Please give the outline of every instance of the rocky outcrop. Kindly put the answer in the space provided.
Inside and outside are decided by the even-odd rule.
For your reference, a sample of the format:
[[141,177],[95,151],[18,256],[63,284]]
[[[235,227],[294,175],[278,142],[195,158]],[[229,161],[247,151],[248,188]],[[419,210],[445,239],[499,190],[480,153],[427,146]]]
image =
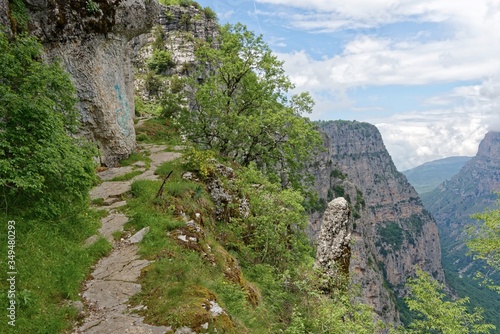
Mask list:
[[[441,265],[441,253],[437,227],[433,219],[424,209],[418,195],[402,174],[397,171],[376,127],[366,123],[337,121],[325,123],[321,126],[327,150],[321,154],[311,167],[311,171],[315,179],[315,185],[320,197],[326,202],[337,196],[345,197],[351,206],[353,221],[350,273],[353,280],[360,283],[363,297],[368,304],[372,305],[379,316],[386,322],[399,323],[399,317],[395,299],[405,296],[404,285],[408,277],[414,276],[418,266],[440,281],[444,281],[444,275]],[[311,216],[308,232],[313,238],[317,238],[325,217],[319,213]]]
[[79,108],[83,124],[83,134],[98,144],[102,165],[115,166],[120,159],[127,157],[135,148],[135,131],[133,125],[134,110],[133,71],[131,64],[131,52],[128,42],[134,37],[149,31],[159,15],[159,6],[155,0],[110,0],[76,1],[50,0],[30,0],[25,1],[30,19],[29,26],[31,34],[39,37],[45,47],[45,57],[49,60],[59,59],[70,74],[77,91]]
[[338,197],[330,202],[326,210],[323,215],[323,221],[317,243],[317,248],[315,266],[323,271],[327,276],[333,277],[340,272],[349,273],[350,251],[350,242],[351,238],[350,231],[350,211],[348,203],[343,197]]
[[204,10],[193,6],[186,7],[180,6],[161,6],[159,17],[156,26],[158,29],[150,33],[139,36],[131,42],[135,52],[134,65],[140,72],[146,72],[146,60],[151,56],[154,46],[152,45],[156,39],[161,39],[161,46],[172,55],[172,59],[175,64],[168,74],[185,75],[195,63],[195,46],[197,41],[215,41],[218,34],[218,22],[212,18],[206,16]]

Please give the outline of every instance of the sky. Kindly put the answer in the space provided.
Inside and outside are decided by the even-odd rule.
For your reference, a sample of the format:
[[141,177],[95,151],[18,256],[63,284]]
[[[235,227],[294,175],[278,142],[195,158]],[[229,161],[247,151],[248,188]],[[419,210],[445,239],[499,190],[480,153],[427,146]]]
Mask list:
[[500,0],[249,0],[197,0],[202,6],[211,8],[217,13],[220,24],[241,22],[257,34],[261,34],[278,58],[284,61],[284,69],[296,87],[294,92],[308,91],[316,102],[313,112],[307,116],[313,120],[356,120],[372,123],[380,130],[386,147],[398,169],[404,171],[429,161],[451,156],[475,156],[480,141],[488,131],[500,131]]

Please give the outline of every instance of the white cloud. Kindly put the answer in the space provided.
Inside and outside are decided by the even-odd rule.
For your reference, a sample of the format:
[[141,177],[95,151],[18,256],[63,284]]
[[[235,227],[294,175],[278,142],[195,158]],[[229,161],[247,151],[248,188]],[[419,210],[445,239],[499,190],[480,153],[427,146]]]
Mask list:
[[[291,15],[287,13],[292,25],[298,28],[311,30],[330,31],[341,29],[351,29],[377,27],[384,24],[408,21],[427,22],[481,21],[485,19],[496,20],[495,16],[500,10],[499,1],[478,0],[474,1],[466,0],[445,1],[441,0],[419,0],[415,1],[401,0],[312,0],[308,1],[296,0],[256,0],[260,3],[275,5],[279,5],[285,10],[292,8],[301,10],[301,14]],[[270,15],[276,15],[276,11],[266,13]],[[262,15],[267,14],[262,11]]]
[[223,20],[227,20],[231,18],[234,14],[235,13],[234,10],[229,10],[219,13],[217,13],[218,19]]
[[[404,170],[428,161],[453,155],[475,155],[480,140],[488,130],[500,130],[500,29],[500,0],[457,0],[453,1],[435,0],[308,0],[257,0],[260,4],[279,5],[258,14],[278,17],[286,22],[287,27],[317,33],[316,38],[330,38],[329,32],[336,32],[349,29],[351,33],[360,32],[341,46],[341,51],[334,56],[318,59],[313,58],[309,52],[304,50],[278,54],[279,59],[285,60],[285,70],[300,91],[308,90],[317,102],[312,118],[334,119],[336,110],[353,111],[367,110],[361,119],[377,124],[383,136],[384,141],[398,168]],[[405,106],[410,112],[376,119],[377,106],[366,106],[366,100],[361,109],[349,94],[353,89],[361,87],[368,89],[374,86],[420,86],[442,84],[459,85],[463,82],[475,82],[479,84],[456,87],[447,92],[428,99],[418,106]],[[367,33],[366,28],[382,28],[386,25],[405,22],[435,23],[426,30],[404,35],[405,31],[381,37],[378,29],[372,29]],[[410,111],[425,108],[430,109],[426,111]],[[438,26],[441,31],[431,30]]]
[[[457,87],[449,94],[443,96],[444,104],[453,103],[453,107],[446,109],[435,109],[422,112],[413,112],[395,115],[381,120],[373,119],[372,121],[379,129],[383,137],[386,146],[399,170],[405,170],[416,166],[428,161],[456,155],[463,155],[472,156],[476,154],[479,143],[483,138],[485,133],[491,130],[500,131],[500,91],[499,74],[490,77],[479,85]],[[437,101],[441,97],[435,97]]]

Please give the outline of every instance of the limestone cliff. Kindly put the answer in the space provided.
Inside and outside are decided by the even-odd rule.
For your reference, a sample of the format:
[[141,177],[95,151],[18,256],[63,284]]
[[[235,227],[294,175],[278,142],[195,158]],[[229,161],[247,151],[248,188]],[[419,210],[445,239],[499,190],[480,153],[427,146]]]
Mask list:
[[109,166],[116,165],[119,160],[129,155],[135,148],[133,81],[133,70],[130,60],[130,49],[128,42],[134,37],[149,31],[159,14],[159,6],[155,0],[110,0],[76,1],[52,0],[26,0],[24,3],[29,17],[28,28],[31,34],[38,37],[44,45],[47,60],[59,59],[70,74],[77,90],[78,106],[82,117],[84,134],[97,143],[100,150],[102,164]]
[[[402,174],[397,171],[376,127],[366,123],[337,121],[324,123],[321,128],[327,150],[321,154],[311,168],[315,181],[315,186],[321,199],[328,201],[337,196],[344,196],[350,203],[354,220],[353,224],[350,269],[353,279],[361,284],[363,297],[368,304],[372,305],[379,316],[386,322],[400,322],[395,298],[404,296],[404,285],[408,277],[413,276],[418,265],[438,280],[444,281],[444,275],[441,264],[441,253],[437,227],[433,219],[424,209],[418,195]],[[317,237],[323,218],[321,214],[311,215],[309,234],[313,237]]]

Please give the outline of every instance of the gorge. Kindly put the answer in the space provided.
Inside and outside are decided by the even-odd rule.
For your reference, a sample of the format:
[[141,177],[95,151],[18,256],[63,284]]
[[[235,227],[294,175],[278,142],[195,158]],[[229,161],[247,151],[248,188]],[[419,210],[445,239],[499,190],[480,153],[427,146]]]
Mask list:
[[[330,228],[331,233],[339,233],[339,238],[321,238],[327,246],[335,249],[335,258],[343,258],[340,264],[354,283],[360,286],[360,299],[374,310],[378,319],[389,325],[398,325],[411,319],[403,298],[408,297],[407,279],[415,276],[418,267],[442,283],[446,282],[441,260],[440,233],[451,237],[457,228],[456,217],[443,218],[444,212],[455,211],[456,203],[442,201],[439,192],[450,191],[467,192],[464,201],[470,203],[479,190],[483,195],[498,188],[499,176],[495,175],[488,184],[477,185],[476,177],[483,167],[497,166],[498,134],[488,134],[477,157],[468,162],[462,170],[468,183],[453,179],[439,188],[427,201],[430,213],[425,209],[419,196],[403,174],[398,172],[376,127],[367,123],[340,120],[315,123],[323,139],[323,150],[309,162],[307,172],[312,175],[312,188],[317,195],[319,205],[309,211],[309,223],[306,230],[312,244],[318,243],[326,209],[337,205],[350,212],[350,217],[343,215],[339,226]],[[58,60],[70,75],[77,92],[78,106],[83,127],[81,134],[95,143],[99,150],[98,163],[103,168],[119,166],[123,160],[137,153],[135,118],[148,113],[136,106],[157,102],[168,94],[175,96],[174,85],[192,75],[193,65],[197,64],[195,49],[199,41],[211,43],[217,38],[219,27],[210,12],[194,6],[161,5],[153,0],[102,0],[90,1],[28,0],[23,2],[29,18],[28,31],[44,45],[44,60],[48,62]],[[233,276],[225,273],[231,282],[244,288],[233,294],[249,293],[253,308],[263,301],[259,290],[243,273],[234,254],[241,240],[231,240],[229,233],[216,236],[235,249],[220,247],[199,231],[209,213],[204,212],[207,200],[202,185],[190,185],[177,191],[191,196],[201,214],[191,217],[175,207],[178,202],[161,203],[161,195],[156,195],[155,202],[165,213],[174,212],[190,223],[197,232],[194,243],[181,256],[191,257],[198,251],[211,261],[210,266],[234,272]],[[231,206],[231,198],[238,198],[239,203],[247,203],[247,195],[226,193],[224,187],[234,190],[236,181],[231,178],[216,183],[226,206],[215,208],[213,212],[224,213],[229,226],[242,217],[230,214],[237,209]],[[13,1],[0,0],[0,23],[6,25],[8,34],[15,33],[16,27],[12,13]],[[151,59],[158,49],[171,57],[169,65],[151,75]],[[158,261],[177,259],[169,250],[158,255]],[[147,193],[139,188],[124,195],[124,200]],[[215,304],[215,294],[206,289],[193,292],[210,298]],[[196,176],[177,175],[176,183],[195,180]],[[326,267],[332,258],[317,258],[316,266]],[[248,192],[260,191],[262,184],[253,181]],[[189,107],[189,101],[182,99],[175,107]],[[151,88],[152,83],[168,88],[159,92]],[[493,203],[491,195],[480,208]],[[480,209],[476,205],[460,217]],[[327,210],[328,222],[332,225],[332,212]],[[438,227],[431,213],[435,215],[442,230],[438,233]],[[177,164],[167,166],[179,173]],[[192,233],[187,228],[178,233]],[[290,284],[287,289],[292,290],[296,288]],[[294,310],[289,308],[290,319]],[[164,238],[171,237],[169,230]],[[141,133],[146,138],[151,133]],[[332,239],[339,244],[331,245]],[[206,162],[200,157],[201,165]],[[145,158],[144,167],[149,163]]]

